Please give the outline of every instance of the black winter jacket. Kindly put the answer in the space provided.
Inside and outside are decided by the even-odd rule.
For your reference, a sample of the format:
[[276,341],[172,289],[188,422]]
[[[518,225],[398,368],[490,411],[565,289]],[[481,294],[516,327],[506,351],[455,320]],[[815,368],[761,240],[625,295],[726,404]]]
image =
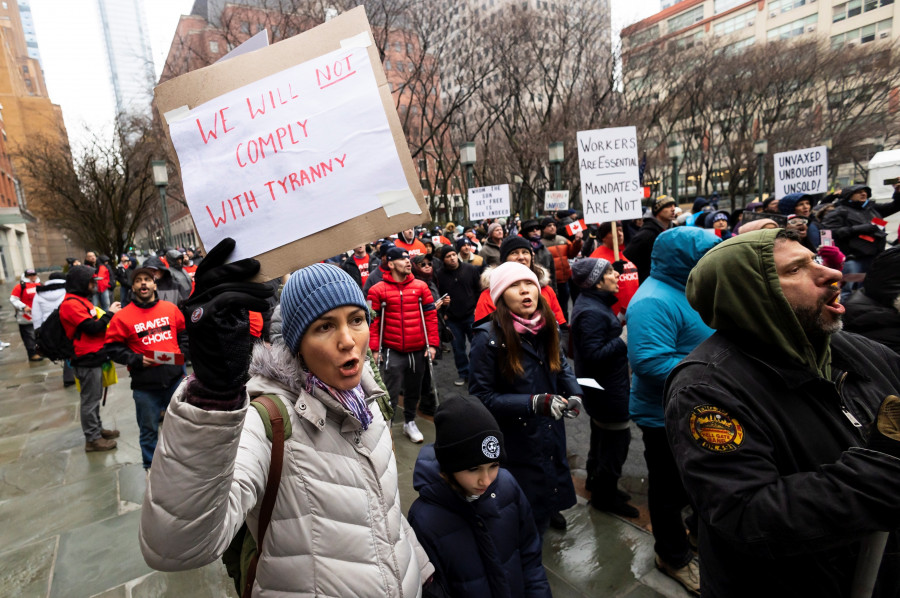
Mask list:
[[602,423],[620,423],[629,421],[629,404],[630,382],[627,347],[621,336],[623,327],[611,308],[617,300],[614,294],[594,288],[582,290],[575,302],[570,320],[572,342],[576,377],[594,378],[604,390],[584,387],[584,404],[589,416]]
[[563,370],[554,375],[546,365],[547,356],[534,335],[522,334],[522,355],[524,375],[511,381],[506,379],[501,372],[500,365],[505,349],[493,329],[494,323],[490,321],[476,328],[470,356],[469,392],[481,399],[496,419],[503,435],[507,457],[506,467],[514,476],[531,504],[536,522],[546,520],[551,514],[570,507],[576,502],[566,451],[565,425],[563,421],[535,414],[531,407],[531,396],[540,393],[558,394],[565,397],[583,394],[569,365],[563,356]]
[[[864,203],[853,202],[849,199],[856,191],[867,188],[861,184],[845,189],[836,207],[827,214],[822,223],[822,228],[831,230],[835,243],[848,259],[872,257],[884,251],[887,233],[882,230],[862,232],[858,228],[868,228],[874,218],[883,218],[900,211],[900,192],[895,192],[891,203],[877,203],[871,200]],[[861,235],[873,238],[875,242],[860,238]]]
[[481,275],[480,268],[461,262],[456,270],[449,270],[446,266],[435,274],[440,294],[450,294],[450,303],[444,310],[449,319],[457,321],[465,320],[473,316],[478,299],[481,293]]
[[624,252],[625,257],[633,263],[637,269],[640,283],[643,283],[650,273],[652,251],[656,238],[665,230],[660,222],[655,218],[646,218],[642,226],[629,242],[626,238],[627,249]]
[[442,478],[432,445],[426,445],[420,452],[415,466],[413,484],[419,495],[409,510],[408,520],[436,570],[436,576],[452,597],[494,597],[489,578],[494,577],[494,586],[509,590],[500,593],[510,597],[548,598],[552,595],[542,562],[541,541],[534,523],[529,503],[513,477],[508,471],[501,469],[496,480],[477,501],[469,503]]
[[[831,379],[825,379],[738,334],[731,336],[718,332],[695,349],[673,372],[667,381],[666,429],[686,488],[700,515],[701,596],[731,598],[771,596],[849,597],[861,539],[873,531],[896,531],[900,526],[900,459],[864,447],[881,401],[889,394],[900,392],[900,358],[882,346],[850,333],[831,335]],[[900,591],[900,555],[895,532],[888,543],[875,596],[897,596]]]
[[844,304],[846,311],[843,318],[845,330],[859,334],[874,341],[885,345],[900,356],[900,313],[896,308],[883,305],[870,298],[864,288],[853,292]]

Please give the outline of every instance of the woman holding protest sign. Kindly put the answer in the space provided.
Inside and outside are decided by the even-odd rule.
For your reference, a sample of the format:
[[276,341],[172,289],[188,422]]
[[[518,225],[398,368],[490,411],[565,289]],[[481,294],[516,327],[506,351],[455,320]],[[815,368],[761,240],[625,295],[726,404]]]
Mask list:
[[[202,566],[222,556],[246,519],[248,531],[261,546],[250,591],[255,595],[419,596],[434,570],[400,511],[397,475],[389,428],[374,401],[381,393],[365,360],[368,339],[368,309],[359,287],[345,272],[331,265],[317,264],[294,272],[281,295],[284,343],[252,345],[247,310],[263,310],[271,288],[247,281],[260,270],[254,258],[225,264],[235,242],[226,238],[210,252],[196,272],[196,289],[185,305],[194,372],[179,388],[170,404],[149,477],[140,530],[141,549],[149,565],[160,570],[182,570]],[[272,403],[263,410],[249,408],[248,398],[261,398]],[[270,470],[277,471],[279,451],[283,456],[280,478],[267,482]],[[284,421],[283,452],[277,438],[277,421]]]

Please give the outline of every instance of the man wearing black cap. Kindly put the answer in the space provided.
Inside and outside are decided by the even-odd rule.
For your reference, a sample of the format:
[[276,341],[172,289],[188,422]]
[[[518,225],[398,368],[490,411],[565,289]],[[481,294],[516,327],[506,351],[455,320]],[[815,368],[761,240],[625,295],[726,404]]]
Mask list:
[[[445,310],[445,322],[452,332],[453,338],[451,342],[458,375],[458,379],[453,383],[457,386],[464,386],[468,381],[469,364],[466,347],[466,338],[471,343],[473,332],[474,312],[481,290],[480,269],[472,265],[461,262],[452,246],[441,246],[436,253],[444,266],[437,271],[436,276],[440,293],[448,293],[450,301]],[[468,241],[464,238],[460,238],[457,243]]]
[[474,253],[475,243],[467,237],[463,236],[456,240],[455,244],[456,252],[461,263],[472,265],[480,270],[483,268],[484,262],[482,257]]
[[[534,256],[534,261],[545,268],[550,273],[550,284],[556,294],[557,291],[556,282],[556,274],[553,256],[549,252],[541,241],[542,228],[539,222],[535,219],[529,219],[522,224],[521,235],[524,238],[530,243]],[[505,260],[501,259],[501,263]]]
[[37,289],[40,285],[37,273],[34,269],[30,268],[25,270],[19,283],[13,287],[9,300],[16,309],[16,318],[22,340],[28,355],[29,361],[40,361],[44,358],[37,353],[34,329],[31,312]]
[[[426,283],[414,277],[408,252],[398,247],[390,247],[385,256],[389,272],[382,281],[372,285],[366,298],[377,315],[371,323],[369,345],[374,354],[377,362],[383,362],[384,378],[394,410],[400,394],[404,395],[404,421],[403,432],[413,443],[421,443],[424,439],[415,422],[416,411],[420,397],[422,381],[426,367],[425,360],[426,346],[429,358],[434,359],[439,340],[435,303]],[[384,324],[382,336],[382,317]]]
[[386,257],[387,252],[390,248],[394,247],[394,243],[389,239],[382,239],[378,246],[378,266],[373,268],[374,264],[370,266],[368,276],[362,287],[363,293],[367,295],[372,286],[377,283],[382,281],[385,277],[389,276],[388,261]]
[[644,222],[641,228],[630,241],[624,254],[638,269],[639,282],[643,283],[650,273],[652,249],[656,239],[661,233],[670,228],[675,217],[675,202],[671,197],[663,195],[656,198],[651,207],[652,217],[644,218]]

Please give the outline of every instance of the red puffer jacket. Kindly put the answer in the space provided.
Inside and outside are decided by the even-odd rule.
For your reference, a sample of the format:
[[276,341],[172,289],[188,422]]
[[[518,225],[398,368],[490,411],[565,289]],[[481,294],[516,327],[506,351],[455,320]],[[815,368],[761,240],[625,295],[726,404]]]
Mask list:
[[370,326],[370,348],[374,351],[378,351],[381,328],[381,308],[385,305],[385,316],[383,346],[402,352],[411,352],[425,349],[426,343],[422,328],[422,317],[419,310],[419,301],[421,297],[430,346],[437,347],[439,343],[437,316],[433,298],[426,284],[409,274],[406,279],[398,283],[389,275],[371,287],[367,297],[377,315]]

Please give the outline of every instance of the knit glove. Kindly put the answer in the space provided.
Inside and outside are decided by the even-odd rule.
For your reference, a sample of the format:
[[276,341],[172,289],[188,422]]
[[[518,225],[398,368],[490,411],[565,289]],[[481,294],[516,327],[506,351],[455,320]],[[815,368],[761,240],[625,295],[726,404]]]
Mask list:
[[195,377],[206,387],[215,391],[238,390],[246,380],[254,338],[249,331],[249,310],[264,312],[268,307],[267,299],[273,295],[273,289],[266,284],[246,282],[261,269],[258,260],[249,257],[226,265],[226,260],[235,247],[235,240],[226,237],[211,250],[198,268],[195,277],[195,289],[184,305],[185,320]]
[[565,398],[561,396],[547,393],[533,395],[531,398],[532,404],[532,409],[535,414],[551,417],[557,420],[561,419],[564,415],[567,406],[567,402]]
[[900,458],[900,397],[893,395],[888,395],[879,408],[875,423],[870,432],[867,448],[891,455],[896,458]]
[[822,261],[823,265],[836,270],[842,270],[843,264],[845,260],[845,256],[837,246],[825,246],[823,245],[818,248],[817,252]]
[[851,229],[855,235],[873,235],[878,233],[881,229],[876,225],[872,223],[866,223],[864,224],[854,225]]
[[574,418],[578,417],[583,409],[583,403],[581,397],[577,396],[570,396],[567,400],[567,406],[564,415],[567,418]]

